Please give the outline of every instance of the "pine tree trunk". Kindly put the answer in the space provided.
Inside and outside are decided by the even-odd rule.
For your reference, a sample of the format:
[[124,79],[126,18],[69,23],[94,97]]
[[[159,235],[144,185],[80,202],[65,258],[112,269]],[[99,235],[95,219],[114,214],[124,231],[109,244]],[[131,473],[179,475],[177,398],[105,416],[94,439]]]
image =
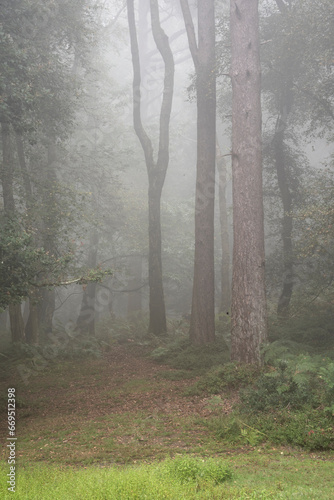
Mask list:
[[290,192],[285,163],[284,146],[284,135],[285,125],[279,120],[277,131],[275,135],[274,142],[275,164],[283,208],[282,231],[283,255],[283,281],[282,288],[277,307],[277,316],[284,318],[289,317],[289,308],[293,290],[293,259],[292,236],[293,225],[292,212],[292,197]]
[[221,273],[221,291],[220,312],[225,314],[230,312],[231,304],[231,295],[230,272],[230,249],[229,238],[228,221],[226,197],[226,166],[224,158],[217,158],[217,168],[219,175],[219,201],[220,221],[221,243],[222,250]]
[[260,346],[267,339],[264,237],[262,179],[261,105],[261,75],[259,41],[258,0],[232,0],[231,5],[231,27],[232,59],[231,72],[233,96],[232,109],[232,163],[233,185],[233,219],[234,235],[232,297],[232,337],[231,356],[232,360],[243,363],[261,364]]
[[214,208],[215,186],[216,142],[216,100],[215,35],[215,19],[214,0],[208,0],[204,2],[198,2],[198,45],[197,47],[195,32],[187,0],[182,0],[181,5],[188,37],[189,45],[196,71],[197,109],[197,162],[195,208],[195,246],[194,271],[191,318],[189,335],[192,343],[199,345],[215,341],[215,296],[214,273]]

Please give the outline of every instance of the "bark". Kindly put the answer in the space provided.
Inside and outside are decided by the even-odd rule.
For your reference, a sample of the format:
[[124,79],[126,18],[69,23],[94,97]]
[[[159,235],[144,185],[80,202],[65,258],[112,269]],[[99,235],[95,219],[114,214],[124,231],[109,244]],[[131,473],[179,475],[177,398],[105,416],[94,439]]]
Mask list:
[[278,123],[277,130],[275,134],[274,143],[274,150],[276,170],[283,208],[282,231],[283,255],[283,279],[282,288],[277,307],[277,314],[281,317],[289,317],[289,308],[293,290],[293,257],[292,234],[293,229],[292,210],[292,198],[287,177],[286,164],[284,152],[284,133],[286,122],[279,118]]
[[32,295],[30,298],[29,313],[28,319],[25,330],[27,343],[32,344],[38,344],[39,340],[40,328],[39,311],[38,304],[34,302]]
[[[3,195],[4,211],[6,217],[9,218],[13,217],[15,213],[15,205],[13,187],[13,166],[11,145],[10,130],[9,124],[2,121],[1,126],[2,149],[3,155],[3,159],[1,171],[2,195]],[[23,342],[25,339],[24,325],[21,308],[21,304],[9,304],[9,310],[11,333],[11,338],[12,342]]]
[[[77,321],[77,329],[83,334],[87,333],[91,336],[95,336],[95,331],[96,309],[95,305],[96,297],[96,290],[97,284],[94,282],[90,282],[84,289],[80,312]],[[88,260],[87,262],[88,268],[95,268],[97,264],[97,260],[99,237],[97,229],[93,228],[90,239]]]
[[191,342],[198,345],[215,341],[214,268],[214,207],[215,185],[216,145],[216,89],[215,66],[215,22],[214,1],[198,2],[198,47],[196,43],[195,32],[187,0],[181,0],[181,5],[185,22],[189,45],[196,71],[197,109],[197,157],[195,211],[195,242],[194,273],[190,330],[190,338]]
[[24,331],[24,325],[21,308],[21,304],[10,304],[9,307],[10,326],[11,330],[11,338],[12,342],[24,342],[25,338]]
[[129,267],[130,273],[130,278],[128,284],[129,290],[135,290],[129,292],[128,297],[128,308],[127,313],[129,317],[141,313],[142,309],[142,298],[141,294],[142,274],[142,260],[141,256],[134,255],[130,257]]
[[[42,219],[43,229],[42,233],[43,237],[43,247],[51,256],[56,254],[55,232],[57,223],[56,216],[56,211],[57,201],[54,190],[54,186],[57,180],[55,168],[57,158],[56,151],[56,147],[53,140],[51,139],[48,146],[48,155],[46,169],[46,182],[44,198],[44,203],[47,208],[46,213],[42,215]],[[40,331],[45,335],[52,332],[53,326],[52,322],[55,309],[55,289],[43,289],[40,294],[40,300],[38,305],[39,327]]]
[[230,312],[231,304],[231,295],[230,272],[230,250],[229,237],[228,220],[226,196],[226,165],[223,157],[217,157],[217,168],[219,175],[219,201],[220,221],[221,243],[222,250],[221,273],[221,291],[220,312],[225,313],[225,314]]
[[174,85],[174,61],[167,37],[160,25],[158,4],[156,0],[150,0],[151,21],[153,36],[157,47],[163,59],[165,68],[163,97],[161,107],[159,129],[159,143],[157,161],[154,160],[152,143],[142,124],[141,115],[141,82],[140,63],[133,0],[127,0],[128,16],[133,67],[133,110],[134,128],[144,151],[149,183],[148,195],[149,215],[149,282],[150,294],[149,305],[150,312],[149,331],[157,335],[165,333],[167,329],[162,277],[161,234],[160,207],[162,190],[169,161],[169,127]]
[[232,290],[232,337],[231,356],[232,360],[243,363],[261,364],[260,346],[267,338],[265,277],[264,233],[263,216],[261,121],[261,76],[259,48],[258,0],[231,0],[231,34],[232,56],[231,74],[233,95],[232,104],[232,163],[233,185],[233,215],[234,237]]

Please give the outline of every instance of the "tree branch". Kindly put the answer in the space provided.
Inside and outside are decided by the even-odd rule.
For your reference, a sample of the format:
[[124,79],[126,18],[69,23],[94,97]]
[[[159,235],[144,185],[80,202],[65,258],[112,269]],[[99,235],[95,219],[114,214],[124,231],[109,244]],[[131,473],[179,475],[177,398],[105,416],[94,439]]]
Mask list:
[[130,37],[133,68],[133,110],[134,128],[144,151],[145,158],[148,171],[152,171],[154,167],[153,150],[152,144],[142,124],[141,117],[141,88],[140,61],[136,27],[134,9],[134,0],[127,0],[128,21]]
[[193,21],[190,10],[188,0],[180,0],[180,3],[182,11],[186,29],[188,40],[190,50],[196,70],[198,66],[198,49],[195,32]]
[[163,59],[165,67],[164,82],[163,98],[161,106],[160,119],[160,126],[159,147],[157,163],[157,167],[162,174],[166,172],[169,160],[169,127],[172,104],[174,84],[174,60],[167,36],[162,28],[160,24],[159,11],[157,0],[150,0],[151,12],[151,19],[153,36],[158,49]]

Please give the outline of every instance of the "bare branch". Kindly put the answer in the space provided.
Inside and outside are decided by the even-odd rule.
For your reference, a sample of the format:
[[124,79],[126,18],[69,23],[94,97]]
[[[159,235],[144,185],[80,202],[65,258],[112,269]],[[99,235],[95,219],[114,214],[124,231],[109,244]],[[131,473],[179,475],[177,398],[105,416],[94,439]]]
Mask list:
[[140,61],[136,27],[134,9],[134,0],[127,0],[128,20],[130,36],[132,58],[134,75],[133,76],[133,111],[134,127],[143,149],[148,170],[152,170],[154,168],[153,149],[151,141],[146,132],[142,124],[141,117],[141,90]]
[[198,66],[198,49],[195,32],[193,21],[190,10],[188,0],[180,0],[180,3],[182,11],[186,29],[188,40],[190,51],[192,55],[193,60],[196,70]]

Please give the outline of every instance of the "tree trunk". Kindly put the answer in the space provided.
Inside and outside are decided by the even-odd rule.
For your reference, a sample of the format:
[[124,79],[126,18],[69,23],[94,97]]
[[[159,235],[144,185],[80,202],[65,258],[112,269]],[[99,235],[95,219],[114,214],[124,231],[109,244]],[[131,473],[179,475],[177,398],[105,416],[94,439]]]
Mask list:
[[161,235],[160,199],[160,194],[156,186],[152,186],[151,180],[149,190],[149,286],[150,290],[149,305],[150,316],[149,321],[149,331],[158,335],[163,334],[166,330],[166,318],[164,297],[162,277]]
[[150,0],[151,21],[153,36],[157,47],[163,59],[165,70],[163,95],[160,114],[159,141],[157,160],[154,161],[152,144],[142,124],[141,115],[141,72],[133,0],[127,0],[128,16],[134,77],[133,78],[133,110],[134,128],[142,146],[144,152],[149,182],[148,198],[149,212],[149,266],[150,310],[149,331],[157,335],[165,333],[167,329],[162,277],[161,237],[160,207],[162,190],[169,161],[169,127],[172,103],[174,83],[174,59],[169,44],[168,38],[160,26],[159,11],[157,0]]
[[39,325],[40,327],[39,309],[38,304],[34,303],[31,296],[30,300],[29,315],[25,330],[27,343],[32,344],[38,344],[39,340]]
[[277,316],[284,318],[289,316],[289,308],[293,290],[293,259],[292,236],[293,225],[292,214],[292,197],[290,192],[285,163],[284,146],[284,139],[285,121],[279,118],[274,140],[275,163],[279,187],[283,208],[282,231],[283,255],[283,279],[282,290],[278,301],[277,312]]
[[230,312],[231,304],[230,266],[230,251],[229,236],[228,221],[226,197],[226,165],[223,157],[217,157],[217,168],[219,175],[219,203],[220,219],[221,241],[222,252],[221,271],[221,291],[220,312],[225,314]]
[[24,331],[24,325],[21,308],[21,304],[10,304],[9,307],[10,324],[11,330],[11,338],[12,342],[24,342],[25,338]]
[[194,273],[190,330],[189,334],[191,342],[198,345],[213,342],[215,338],[215,312],[214,257],[214,208],[215,186],[216,142],[216,103],[215,50],[215,21],[214,0],[208,0],[204,2],[198,2],[198,47],[196,43],[195,32],[187,0],[180,0],[188,38],[189,45],[196,71],[197,107],[197,161],[195,211],[195,242]]
[[231,72],[233,96],[232,105],[232,163],[233,185],[233,215],[234,237],[232,293],[232,337],[231,356],[232,360],[243,363],[261,364],[260,346],[267,338],[265,277],[264,231],[263,214],[262,169],[261,117],[261,74],[259,44],[258,0],[232,0],[231,5],[231,27],[232,59]]
[[142,281],[142,257],[139,255],[134,255],[130,257],[129,267],[130,273],[130,278],[128,282],[128,289],[134,291],[129,291],[128,296],[128,309],[127,311],[128,317],[141,313],[142,309],[141,285]]
[[[2,147],[3,159],[1,173],[2,191],[4,207],[4,212],[6,217],[9,218],[13,217],[15,213],[15,205],[13,189],[13,169],[12,154],[10,132],[10,128],[8,123],[2,121],[1,126]],[[24,325],[21,308],[21,304],[10,304],[9,309],[11,332],[11,336],[12,342],[22,342],[25,340]]]
[[[94,282],[90,282],[84,289],[80,312],[77,321],[77,329],[83,334],[87,333],[91,336],[95,336],[95,329],[96,309],[95,305],[96,297],[96,288],[97,284]],[[88,268],[94,268],[97,264],[97,260],[99,237],[97,229],[93,228],[90,239],[88,258],[87,262]],[[95,200],[93,202],[96,206]]]

